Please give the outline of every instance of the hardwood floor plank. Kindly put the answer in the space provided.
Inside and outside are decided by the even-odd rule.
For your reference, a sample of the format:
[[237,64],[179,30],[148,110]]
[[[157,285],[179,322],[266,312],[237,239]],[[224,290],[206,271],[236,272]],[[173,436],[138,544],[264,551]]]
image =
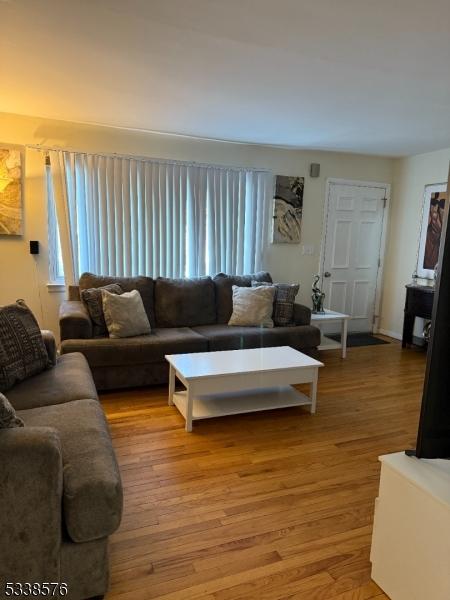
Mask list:
[[111,587],[107,600],[288,600],[386,600],[384,593],[371,581],[369,556],[374,500],[378,492],[379,454],[401,451],[415,443],[426,355],[416,350],[402,350],[397,341],[386,345],[348,349],[348,358],[342,361],[338,351],[321,354],[326,367],[320,371],[317,414],[312,416],[303,408],[235,416],[196,423],[192,434],[185,433],[183,420],[174,407],[168,407],[166,386],[102,394],[101,400],[108,418],[124,484],[124,517],[119,531],[112,536],[110,545]]

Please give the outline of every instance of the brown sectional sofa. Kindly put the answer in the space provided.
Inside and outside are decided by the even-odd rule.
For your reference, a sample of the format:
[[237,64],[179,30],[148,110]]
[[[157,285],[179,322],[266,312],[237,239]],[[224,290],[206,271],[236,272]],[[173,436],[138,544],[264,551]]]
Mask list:
[[[255,327],[236,327],[227,325],[232,312],[232,285],[250,286],[252,280],[263,281],[273,281],[269,273],[261,272],[252,275],[240,276],[219,275],[192,279],[175,279],[140,277],[131,278],[103,277],[86,273],[80,277],[79,286],[72,286],[69,290],[69,299],[61,304],[60,315],[61,355],[79,351],[85,356],[90,366],[97,389],[103,390],[166,383],[168,376],[168,365],[164,358],[165,354],[187,353],[287,345],[314,356],[320,341],[319,329],[310,325],[311,311],[306,307],[296,303],[294,310],[295,326],[266,329]],[[125,292],[136,288],[141,294],[152,329],[151,335],[124,339],[111,339],[107,337],[94,337],[92,323],[86,308],[80,299],[80,290],[107,285],[111,283],[119,283]]]

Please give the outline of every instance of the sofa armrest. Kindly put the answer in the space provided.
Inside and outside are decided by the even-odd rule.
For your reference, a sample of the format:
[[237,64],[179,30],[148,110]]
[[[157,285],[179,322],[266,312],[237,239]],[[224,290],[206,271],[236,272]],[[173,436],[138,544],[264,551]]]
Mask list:
[[46,348],[49,359],[54,367],[57,360],[57,354],[56,341],[53,333],[49,330],[41,330],[42,337]]
[[70,301],[66,300],[61,303],[59,311],[60,333],[61,341],[68,339],[87,339],[92,338],[93,333],[92,326],[92,322],[85,306],[81,301]]
[[22,582],[58,581],[60,548],[62,535],[62,501],[63,475],[62,458],[59,437],[55,429],[43,427],[25,427],[0,430],[0,541],[0,581]]
[[296,325],[310,325],[311,321],[311,309],[304,305],[299,304],[295,303],[294,306],[294,321]]

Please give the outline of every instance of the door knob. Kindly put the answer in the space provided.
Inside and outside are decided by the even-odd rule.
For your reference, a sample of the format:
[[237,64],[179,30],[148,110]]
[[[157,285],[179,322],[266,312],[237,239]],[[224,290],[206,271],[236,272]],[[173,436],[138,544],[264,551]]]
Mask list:
[[327,271],[324,273],[324,277],[328,278],[331,277],[331,273]]

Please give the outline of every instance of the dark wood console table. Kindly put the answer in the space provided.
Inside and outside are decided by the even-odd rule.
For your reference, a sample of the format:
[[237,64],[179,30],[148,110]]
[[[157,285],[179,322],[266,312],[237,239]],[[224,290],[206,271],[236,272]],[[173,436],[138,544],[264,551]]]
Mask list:
[[434,296],[434,286],[415,284],[406,284],[406,297],[404,313],[404,319],[402,343],[402,347],[406,347],[407,344],[413,344],[413,333],[415,318],[420,317],[426,319],[431,319]]

